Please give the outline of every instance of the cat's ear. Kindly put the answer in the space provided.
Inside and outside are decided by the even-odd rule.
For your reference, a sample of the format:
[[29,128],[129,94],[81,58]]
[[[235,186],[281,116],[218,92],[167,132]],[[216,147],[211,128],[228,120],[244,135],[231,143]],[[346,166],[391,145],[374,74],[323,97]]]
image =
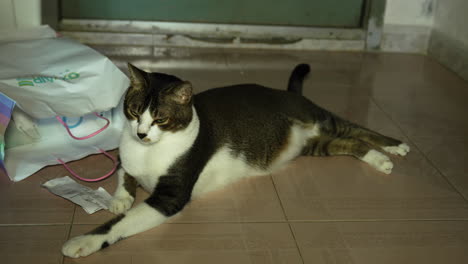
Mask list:
[[172,92],[171,99],[177,103],[182,105],[186,104],[190,102],[192,97],[192,84],[189,82],[187,82],[186,81],[181,83],[177,86],[172,89]]
[[130,63],[128,63],[128,68],[130,75],[131,84],[132,88],[137,89],[138,89],[142,88],[146,86],[146,78],[144,77],[148,74],[146,72],[138,68]]

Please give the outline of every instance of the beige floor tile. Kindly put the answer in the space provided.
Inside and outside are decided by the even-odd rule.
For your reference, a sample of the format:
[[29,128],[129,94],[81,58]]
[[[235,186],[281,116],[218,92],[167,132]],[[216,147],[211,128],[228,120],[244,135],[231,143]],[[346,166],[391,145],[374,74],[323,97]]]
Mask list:
[[[467,85],[464,81],[451,71],[430,57],[424,55],[396,53],[366,53],[364,56],[363,63],[361,81],[365,83],[366,79],[365,77],[371,77],[377,75],[391,73],[396,73],[400,74],[398,79],[393,79],[393,82],[408,83],[416,82],[440,84],[445,83],[450,90],[450,85]],[[393,89],[386,92],[392,93]],[[398,87],[393,87],[398,90]]]
[[209,69],[161,69],[161,72],[169,74],[174,75],[183,80],[191,82],[193,86],[194,93],[198,93],[209,89],[245,83],[243,79],[242,72],[235,69],[211,68]]
[[[98,183],[87,183],[75,178],[61,165],[46,167],[33,175],[22,181],[15,183],[3,179],[0,183],[0,224],[70,224],[73,218],[75,206],[72,202],[57,196],[51,193],[46,189],[41,187],[41,184],[51,179],[62,177],[68,175],[76,181],[92,188],[96,189],[100,186],[105,188],[112,195],[116,185],[116,175],[114,174],[109,178]],[[92,155],[78,161],[69,162],[68,165],[77,173],[81,176],[87,178],[96,178],[105,174],[112,168],[112,162],[102,155]],[[79,206],[76,211],[86,214]],[[110,151],[111,155],[117,156],[117,151]]]
[[411,55],[367,54],[364,62],[359,85],[369,88],[372,96],[380,107],[393,118],[409,137],[438,137],[442,135],[449,135],[453,137],[464,137],[468,131],[468,119],[464,113],[468,110],[465,99],[468,95],[468,83],[433,60],[424,56]]
[[439,222],[424,221],[420,222],[353,222],[317,223],[295,223],[291,225],[298,243],[305,264],[312,263],[316,264],[335,263],[339,264],[350,263],[370,264],[419,263],[430,264],[447,263],[460,264],[468,262],[468,255],[466,251],[468,247],[468,222],[464,221],[457,222],[445,221]]
[[468,106],[465,101],[468,95],[468,92],[462,92],[465,94],[438,96],[427,95],[429,96],[419,95],[409,96],[404,98],[397,96],[379,96],[375,97],[376,103],[397,122],[402,129],[410,138],[417,137],[432,137],[436,138],[442,135],[445,136],[464,138],[468,133],[468,117],[465,113],[468,111]]
[[3,264],[27,264],[32,263],[43,264],[61,264],[63,258],[60,250],[62,245],[66,240],[70,227],[69,225],[59,225],[55,226],[0,226],[0,262]]
[[226,54],[229,67],[240,69],[242,76],[246,83],[255,83],[269,87],[278,89],[285,90],[287,86],[288,80],[294,67],[300,63],[308,63],[311,68],[311,72],[304,83],[304,90],[315,95],[325,94],[330,95],[367,95],[367,91],[362,91],[360,87],[354,85],[357,81],[359,77],[362,53],[338,53],[340,54],[318,52],[298,53],[280,53],[282,52],[271,53],[247,51],[239,51]]
[[40,185],[47,181],[35,174],[24,180],[19,182],[10,182],[7,180],[0,182],[0,224],[70,224],[73,216],[74,206],[73,204],[61,198],[54,195]]
[[[113,215],[108,212],[101,211],[95,214],[89,215],[78,205],[75,210],[75,204],[63,198],[54,195],[44,188],[40,187],[41,184],[51,179],[69,176],[78,183],[89,187],[95,189],[102,187],[112,195],[117,185],[117,175],[115,173],[108,178],[98,182],[87,182],[79,180],[73,176],[61,165],[46,167],[23,181],[17,183],[13,183],[13,186],[17,186],[21,191],[12,190],[13,196],[7,195],[9,199],[17,199],[16,203],[20,202],[19,197],[24,200],[24,205],[30,207],[20,208],[16,207],[6,212],[16,218],[20,219],[29,220],[26,222],[22,221],[21,223],[71,223],[74,215],[74,221],[80,223],[85,219],[94,223],[91,219],[96,218],[102,221],[111,217]],[[76,173],[82,177],[93,179],[101,176],[105,174],[113,167],[113,163],[106,157],[102,155],[92,155],[80,160],[67,163]],[[40,206],[36,203],[29,202],[36,199],[43,200],[44,206]],[[117,157],[118,150],[108,151],[112,156]],[[55,219],[65,218],[59,222],[54,222],[54,220],[48,220],[48,218]],[[26,217],[20,216],[16,216],[17,212],[27,215]],[[26,198],[21,198],[22,193],[28,193]],[[65,209],[56,208],[58,203]],[[36,193],[42,195],[38,198],[34,198]],[[32,220],[29,218],[37,218],[43,220]],[[110,216],[105,217],[106,213]],[[49,200],[54,202],[50,204]],[[2,212],[0,210],[0,217]]]
[[467,175],[468,167],[468,140],[442,136],[435,138],[425,138],[415,137],[412,139],[421,150],[441,172],[442,174],[446,176],[456,189],[462,193],[467,200],[468,198],[468,179]]
[[360,81],[356,84],[357,88],[354,90],[367,91],[367,94],[378,97],[387,96],[394,96],[402,99],[407,98],[412,98],[418,96],[434,96],[438,97],[457,96],[462,96],[467,94],[466,85],[456,85],[457,81],[451,79],[459,77],[451,75],[435,76],[443,80],[440,81],[432,79],[424,74],[418,74],[417,72],[408,70],[404,72],[395,72],[373,71],[368,75],[361,73]]
[[[124,240],[90,256],[80,259],[73,259],[65,258],[65,263],[99,263],[111,261],[115,263],[213,263],[302,263],[300,256],[288,224],[275,223],[239,224],[212,224],[165,224],[159,227]],[[93,226],[75,225],[72,231],[73,236],[89,231]]]
[[404,158],[391,156],[395,166],[392,173],[388,175],[378,172],[363,162],[350,157],[326,157],[322,158],[306,157],[300,158],[284,171],[272,175],[288,220],[312,221],[317,220],[348,220],[371,219],[468,219],[468,204],[426,160],[413,147],[413,151]]
[[285,221],[285,216],[270,176],[262,176],[248,179],[246,179],[232,184],[221,190],[206,195],[192,202],[185,208],[181,215],[176,217],[173,221],[177,223],[204,222],[280,222]]
[[354,90],[366,90],[368,95],[379,97],[391,96],[404,101],[403,104],[413,97],[430,96],[445,98],[452,96],[455,97],[468,95],[468,84],[459,77],[451,72],[429,57],[421,55],[397,54],[373,53],[368,53],[364,57],[359,79]]

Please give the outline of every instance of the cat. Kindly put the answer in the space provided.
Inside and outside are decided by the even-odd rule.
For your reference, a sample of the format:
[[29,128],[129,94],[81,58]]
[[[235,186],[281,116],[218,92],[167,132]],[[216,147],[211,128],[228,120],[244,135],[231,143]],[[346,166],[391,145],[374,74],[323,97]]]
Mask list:
[[[290,160],[302,155],[313,156],[352,155],[384,173],[390,173],[393,167],[392,161],[381,150],[403,156],[409,152],[409,146],[399,140],[384,136],[343,119],[316,105],[302,95],[302,82],[311,69],[308,64],[297,65],[290,77],[287,91],[277,90],[254,84],[244,84],[212,89],[193,96],[191,83],[163,73],[148,73],[128,63],[131,83],[124,100],[124,113],[128,121],[122,135],[120,147],[121,167],[118,172],[118,186],[109,210],[119,216],[88,233],[71,239],[64,244],[62,251],[63,255],[75,258],[89,255],[120,240],[157,226],[181,211],[189,201],[243,177],[269,174],[287,165]],[[131,208],[139,185],[151,194],[145,201]]]

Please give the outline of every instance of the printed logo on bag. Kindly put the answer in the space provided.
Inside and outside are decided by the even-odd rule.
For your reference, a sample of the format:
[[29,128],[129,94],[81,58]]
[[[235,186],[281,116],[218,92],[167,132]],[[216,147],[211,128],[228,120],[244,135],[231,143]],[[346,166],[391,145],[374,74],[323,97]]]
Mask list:
[[76,72],[69,72],[69,70],[68,70],[63,73],[59,74],[59,75],[63,77],[55,76],[52,77],[48,76],[36,76],[20,78],[15,79],[18,81],[18,86],[33,86],[48,83],[52,83],[56,80],[60,80],[67,81],[79,78],[80,74]]

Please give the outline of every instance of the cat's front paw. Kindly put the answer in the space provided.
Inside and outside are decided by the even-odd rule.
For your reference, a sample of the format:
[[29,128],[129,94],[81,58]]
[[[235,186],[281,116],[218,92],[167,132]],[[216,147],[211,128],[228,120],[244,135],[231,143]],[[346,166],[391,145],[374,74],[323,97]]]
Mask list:
[[127,196],[122,198],[120,197],[118,198],[116,197],[112,200],[110,205],[109,207],[109,211],[115,214],[121,214],[125,212],[130,209],[134,201],[134,198],[131,196]]
[[84,257],[89,255],[99,250],[102,246],[105,241],[102,235],[84,235],[78,236],[73,238],[69,240],[63,245],[62,250],[62,254],[69,257],[73,258]]
[[410,147],[407,144],[403,143],[397,146],[391,146],[383,147],[383,151],[384,150],[389,153],[396,155],[405,156],[410,151]]
[[393,164],[389,158],[385,155],[375,150],[371,150],[361,159],[366,162],[379,171],[385,173],[385,174],[389,174],[391,173],[393,168]]

